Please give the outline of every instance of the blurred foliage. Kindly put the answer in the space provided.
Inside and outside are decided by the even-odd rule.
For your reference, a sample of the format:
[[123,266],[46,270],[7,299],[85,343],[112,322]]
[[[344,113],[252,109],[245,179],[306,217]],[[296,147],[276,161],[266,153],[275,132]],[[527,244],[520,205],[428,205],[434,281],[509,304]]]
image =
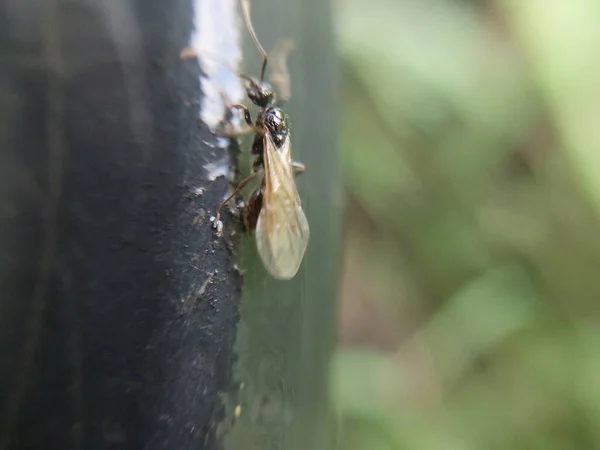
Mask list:
[[341,0],[336,3],[338,41],[343,71],[342,153],[349,204],[340,317],[340,345],[331,371],[334,400],[341,417],[339,448],[346,450],[555,449],[600,449],[600,385],[600,83],[600,1],[504,0],[491,1],[411,0]]

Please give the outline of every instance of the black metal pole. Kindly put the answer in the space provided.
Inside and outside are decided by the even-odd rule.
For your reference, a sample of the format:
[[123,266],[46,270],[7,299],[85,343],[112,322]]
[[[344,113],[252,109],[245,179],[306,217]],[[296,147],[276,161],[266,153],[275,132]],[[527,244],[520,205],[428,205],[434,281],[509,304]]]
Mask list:
[[[85,448],[170,449],[212,448],[211,432],[220,410],[219,393],[227,387],[230,375],[241,278],[233,268],[233,257],[224,240],[217,239],[207,218],[196,220],[205,211],[214,211],[228,186],[224,177],[210,182],[202,166],[215,159],[214,136],[197,124],[199,90],[197,67],[178,58],[190,35],[192,6],[189,0],[165,2],[22,2],[4,6],[1,19],[0,120],[0,448],[57,449]],[[187,194],[197,186],[207,187],[203,196],[191,199]]]

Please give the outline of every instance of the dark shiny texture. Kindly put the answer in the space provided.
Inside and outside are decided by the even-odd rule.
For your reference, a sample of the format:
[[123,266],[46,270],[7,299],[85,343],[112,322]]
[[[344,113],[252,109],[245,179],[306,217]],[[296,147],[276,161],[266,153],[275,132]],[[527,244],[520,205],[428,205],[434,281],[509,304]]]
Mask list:
[[267,109],[262,116],[262,120],[272,137],[275,143],[278,147],[282,145],[289,133],[289,123],[288,118],[281,108],[277,107],[272,107]]
[[[265,129],[271,136],[275,144],[279,148],[284,143],[290,132],[289,121],[289,116],[279,107],[275,106],[271,106],[260,111],[256,121],[256,127],[260,129]],[[253,142],[251,153],[257,155],[257,159],[253,165],[255,171],[262,167],[263,162],[262,157],[264,149],[264,136],[257,133]]]
[[247,94],[250,100],[256,105],[262,108],[266,107],[271,104],[274,100],[274,95],[273,90],[270,83],[264,81],[258,82],[253,80],[248,83],[247,90]]
[[[249,79],[247,86],[247,94],[252,103],[262,108],[256,120],[256,127],[260,129],[266,129],[268,133],[272,136],[274,143],[279,147],[283,144],[289,133],[289,121],[287,116],[279,106],[273,106],[275,103],[275,97],[270,83],[264,81],[258,82],[253,79]],[[253,153],[262,155],[262,135],[254,141]],[[246,112],[246,122],[250,125],[252,124],[250,117]]]

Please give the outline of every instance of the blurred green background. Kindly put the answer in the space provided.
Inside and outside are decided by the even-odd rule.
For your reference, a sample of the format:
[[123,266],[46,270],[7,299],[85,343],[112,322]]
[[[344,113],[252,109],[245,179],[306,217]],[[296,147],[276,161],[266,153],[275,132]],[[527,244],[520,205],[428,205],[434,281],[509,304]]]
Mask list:
[[340,294],[339,343],[331,372],[334,401],[341,418],[339,428],[342,450],[427,449],[600,449],[600,171],[600,3],[596,0],[453,0],[338,0],[334,4],[343,83],[342,155],[348,202],[345,236],[344,272]]

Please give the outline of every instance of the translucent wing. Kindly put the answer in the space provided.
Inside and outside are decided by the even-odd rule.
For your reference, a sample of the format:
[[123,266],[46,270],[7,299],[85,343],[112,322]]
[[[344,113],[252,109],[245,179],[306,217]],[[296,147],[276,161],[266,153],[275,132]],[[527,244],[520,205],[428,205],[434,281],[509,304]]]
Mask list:
[[289,135],[280,148],[277,148],[270,135],[266,133],[264,139],[264,151],[265,183],[263,205],[256,227],[256,237],[258,252],[265,266],[272,276],[279,279],[290,279],[297,273],[309,240],[309,228],[307,220],[301,206],[301,201],[296,187],[294,174],[290,140]]

